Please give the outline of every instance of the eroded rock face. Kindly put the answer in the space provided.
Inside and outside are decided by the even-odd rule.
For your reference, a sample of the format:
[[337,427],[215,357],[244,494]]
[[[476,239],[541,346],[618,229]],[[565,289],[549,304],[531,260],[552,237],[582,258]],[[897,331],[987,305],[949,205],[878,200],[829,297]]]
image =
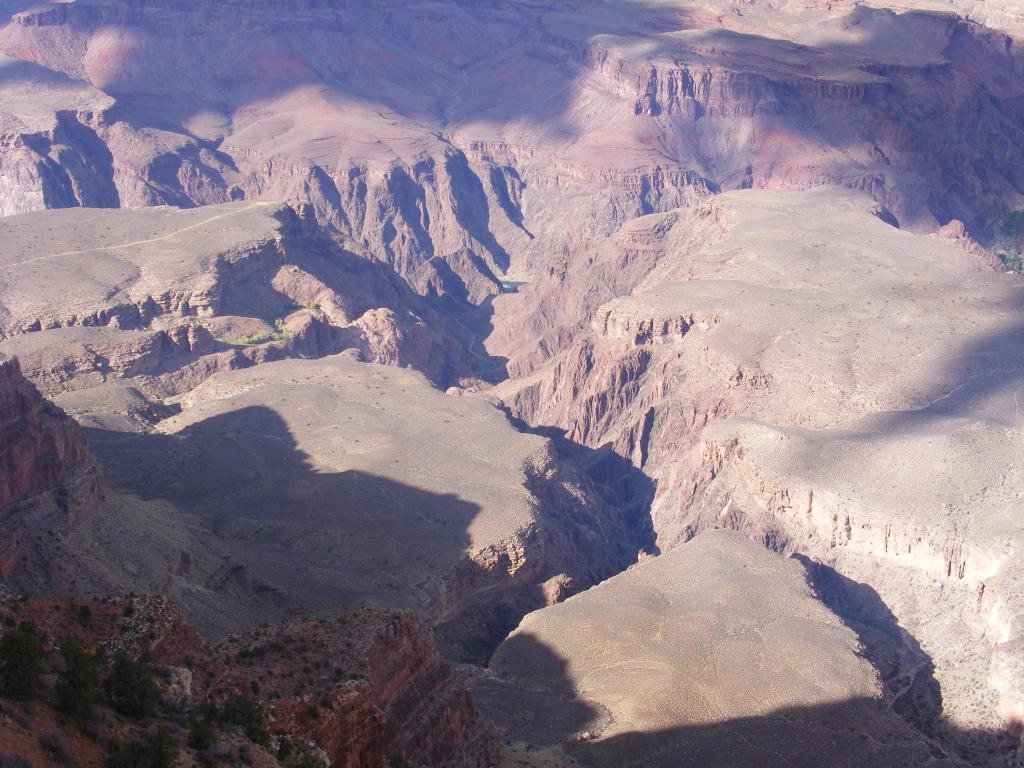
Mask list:
[[372,12],[349,2],[288,5],[263,1],[186,7],[171,3],[60,3],[18,13],[0,34],[0,46],[17,76],[4,80],[6,184],[0,198],[3,213],[73,205],[208,205],[243,199],[308,203],[319,222],[345,234],[421,292],[476,304],[499,291],[499,277],[540,277],[558,253],[596,235],[610,235],[632,217],[695,204],[713,192],[748,187],[803,188],[832,183],[867,191],[905,227],[932,230],[956,218],[980,236],[990,221],[1016,206],[1021,191],[1020,64],[1011,36],[1020,29],[1013,3],[887,3],[877,8],[849,3],[747,3],[739,14],[729,3],[671,4],[634,0],[560,3],[557,7],[514,1],[485,5],[378,2]]
[[35,387],[24,378],[17,360],[0,356],[0,517],[4,521],[0,538],[0,576],[8,576],[18,562],[20,540],[33,528],[48,526],[67,527],[84,517],[103,494],[103,484],[98,467],[87,447],[77,424],[61,410],[43,398]]
[[[651,515],[663,552],[710,528],[732,527],[779,551],[802,553],[875,590],[934,663],[941,704],[908,696],[905,671],[890,671],[889,695],[972,762],[1012,751],[1014,740],[999,733],[1016,722],[1015,661],[1021,607],[1015,551],[1021,535],[1016,393],[1024,381],[1019,330],[1022,287],[1018,277],[991,272],[977,252],[898,231],[872,215],[866,199],[824,189],[813,193],[731,192],[715,201],[720,231],[693,248],[688,225],[671,224],[670,214],[649,219],[648,230],[664,225],[654,266],[632,292],[609,301],[594,313],[592,326],[546,364],[495,391],[529,423],[558,425],[573,439],[594,446],[610,443],[658,484]],[[941,709],[950,728],[936,721]]]
[[27,375],[49,395],[126,380],[146,394],[158,399],[189,390],[215,371],[238,368],[287,357],[317,357],[349,349],[372,361],[419,368],[439,384],[453,382],[471,371],[466,356],[431,303],[412,293],[388,268],[356,255],[285,205],[239,203],[192,210],[159,209],[135,211],[62,210],[3,218],[0,227],[4,285],[0,295],[0,347],[21,359]]
[[927,742],[884,705],[875,669],[861,656],[857,636],[815,599],[800,565],[768,551],[735,532],[714,531],[637,566],[565,602],[528,615],[497,651],[491,665],[492,676],[474,683],[473,693],[483,712],[508,728],[514,738],[540,745],[568,744],[568,750],[584,765],[706,766],[779,765],[868,765],[901,767],[957,764],[936,758]]
[[210,680],[211,691],[251,690],[254,681],[268,701],[275,733],[305,738],[323,749],[332,765],[351,767],[386,765],[389,760],[440,766],[493,766],[498,750],[496,735],[480,720],[466,691],[464,678],[438,656],[430,626],[410,614],[379,610],[365,610],[334,620],[292,622],[218,644],[213,650],[215,660],[223,663],[226,671]]

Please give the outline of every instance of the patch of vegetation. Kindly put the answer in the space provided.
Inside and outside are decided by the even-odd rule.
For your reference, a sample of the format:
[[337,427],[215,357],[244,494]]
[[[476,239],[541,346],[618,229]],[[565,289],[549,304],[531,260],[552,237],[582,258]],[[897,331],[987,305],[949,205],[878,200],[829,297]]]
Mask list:
[[33,767],[30,761],[22,756],[13,754],[0,754],[0,768],[33,768]]
[[43,644],[36,630],[30,623],[22,622],[18,629],[7,631],[0,640],[0,689],[8,696],[16,700],[26,701],[34,697],[40,688],[43,665]]
[[84,725],[93,722],[101,682],[100,664],[96,654],[85,650],[74,640],[67,640],[60,646],[65,668],[59,675],[55,688],[58,710],[70,718]]
[[1012,212],[997,221],[993,227],[994,235],[994,241],[992,247],[1008,270],[1020,273],[1024,272],[1024,228],[1024,210]]
[[316,754],[310,751],[306,745],[301,742],[295,742],[291,737],[283,737],[280,742],[277,755],[278,760],[284,768],[329,768],[329,764]]
[[137,718],[152,717],[156,712],[160,697],[159,690],[153,679],[154,671],[151,665],[144,660],[134,660],[122,650],[115,655],[105,686],[112,705],[120,713],[128,717]]
[[1000,229],[1006,234],[1010,236],[1017,237],[1024,235],[1024,210],[1011,212],[1000,221]]
[[241,337],[235,340],[232,344],[244,346],[251,346],[258,345],[275,341],[281,341],[290,338],[291,332],[284,326],[284,317],[277,317],[274,321],[274,330]]
[[1015,254],[1000,253],[999,256],[1008,270],[1019,273],[1024,273],[1024,256],[1019,252]]
[[287,760],[282,764],[287,768],[329,768],[329,764],[313,753],[309,752],[296,756]]
[[48,759],[61,765],[68,764],[71,760],[62,736],[58,731],[51,731],[40,734],[39,739],[39,744],[41,749]]
[[214,724],[211,719],[204,718],[193,721],[190,728],[188,739],[188,746],[193,749],[201,752],[211,748],[216,743],[216,730]]
[[226,702],[220,712],[219,718],[221,722],[240,726],[250,740],[258,744],[266,744],[269,740],[269,735],[264,725],[262,713],[256,703],[251,699],[245,696],[234,696]]
[[285,644],[280,641],[275,640],[239,651],[236,658],[239,661],[254,659],[259,659],[270,653],[283,653],[286,649]]
[[167,728],[160,728],[147,740],[131,742],[127,744],[119,743],[111,745],[108,757],[105,763],[105,768],[170,768],[177,757],[178,748],[171,738]]

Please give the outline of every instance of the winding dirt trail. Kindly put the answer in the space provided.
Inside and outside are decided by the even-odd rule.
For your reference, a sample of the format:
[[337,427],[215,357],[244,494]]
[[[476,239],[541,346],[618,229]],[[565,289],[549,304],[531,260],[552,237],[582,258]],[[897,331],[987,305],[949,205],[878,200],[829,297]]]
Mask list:
[[79,255],[88,253],[112,251],[124,248],[146,245],[171,239],[189,231],[195,230],[218,220],[235,216],[259,208],[277,205],[269,202],[257,202],[243,208],[219,214],[171,232],[152,238],[106,246],[101,246],[67,251],[51,254],[47,254],[19,262],[19,266],[61,257]]

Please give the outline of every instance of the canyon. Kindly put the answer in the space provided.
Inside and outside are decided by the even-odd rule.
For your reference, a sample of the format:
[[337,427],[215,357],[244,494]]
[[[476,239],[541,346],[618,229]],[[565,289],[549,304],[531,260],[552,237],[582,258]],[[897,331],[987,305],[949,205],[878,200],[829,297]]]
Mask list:
[[[953,724],[947,735],[973,758],[977,734],[1015,721],[1020,704],[1013,662],[1018,547],[1021,469],[1018,394],[1024,383],[1018,321],[1022,286],[1018,279],[992,271],[976,254],[933,237],[903,233],[878,218],[869,199],[836,189],[797,193],[743,192],[722,194],[704,208],[637,219],[613,240],[658,252],[634,289],[601,305],[572,345],[528,375],[493,390],[522,421],[557,425],[582,445],[610,445],[656,481],[651,516],[660,550],[669,553],[706,529],[736,529],[774,550],[815,560],[814,574],[869,584],[933,665],[934,681],[906,680],[906,663],[889,668],[890,697],[939,736]],[[593,258],[614,257],[615,247],[602,244],[581,255],[577,270],[591,272]],[[546,301],[543,291],[514,297],[518,301]],[[708,234],[694,244],[690,218]]]
[[[1024,757],[1023,543],[1024,243],[1024,7],[1016,0],[501,0],[497,2],[13,0],[0,3],[0,596],[4,637],[39,633],[44,661],[36,717],[85,766],[111,765],[121,747],[169,737],[181,768],[232,756],[260,766],[520,766],[1016,766]],[[120,650],[146,665],[169,696],[148,726],[120,713],[109,691],[98,693],[96,729],[67,722],[58,686],[68,638],[94,650],[106,675]],[[0,758],[53,764],[23,706],[7,693],[0,662]],[[242,697],[258,711],[267,735],[209,715]],[[187,729],[213,726],[213,745],[197,748]]]

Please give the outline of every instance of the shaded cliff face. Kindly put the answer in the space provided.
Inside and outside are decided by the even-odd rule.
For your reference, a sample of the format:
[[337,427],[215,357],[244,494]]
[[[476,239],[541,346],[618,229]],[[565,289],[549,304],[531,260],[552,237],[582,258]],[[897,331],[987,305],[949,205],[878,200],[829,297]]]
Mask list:
[[[181,759],[199,760],[202,749],[193,749],[176,723],[183,718],[201,718],[207,706],[221,707],[232,697],[243,696],[253,700],[270,737],[261,743],[252,743],[230,726],[216,727],[211,754],[246,754],[253,765],[277,766],[282,744],[296,756],[303,750],[318,752],[332,764],[349,768],[386,765],[389,760],[456,768],[494,765],[500,748],[490,728],[482,723],[466,693],[464,678],[438,656],[429,627],[409,613],[368,609],[330,619],[265,625],[251,634],[237,636],[211,647],[184,621],[175,603],[160,595],[117,600],[94,600],[78,604],[50,598],[13,605],[3,615],[13,623],[31,622],[42,637],[49,665],[61,643],[70,637],[97,653],[103,666],[118,652],[148,659],[155,667],[162,701],[148,725],[116,714],[102,698],[97,740],[83,739],[74,725],[54,723],[54,731],[76,749],[76,759],[89,768],[101,765],[111,744],[142,737],[156,726],[167,728]],[[39,744],[17,719],[6,718],[0,726],[0,753],[37,757]],[[38,723],[52,722],[50,690],[44,690],[34,715]],[[17,712],[16,706],[5,700],[5,710]]]
[[[884,664],[889,695],[903,712],[970,760],[1007,753],[1014,740],[999,731],[1018,722],[1020,571],[1013,554],[1020,538],[1017,394],[1022,384],[1020,326],[1022,290],[1018,276],[993,273],[978,255],[937,238],[902,233],[872,215],[869,199],[824,189],[814,193],[737,192],[721,196],[710,211],[661,215],[637,221],[627,231],[644,231],[661,255],[633,290],[596,310],[590,325],[549,362],[495,390],[515,414],[534,424],[558,425],[571,439],[593,446],[609,443],[657,483],[651,514],[661,550],[671,550],[707,528],[732,527],[774,549],[813,557],[851,579],[870,585],[923,648],[924,661]],[[695,246],[690,233],[710,219],[717,228]],[[920,677],[927,664],[934,664],[934,680]]]
[[493,764],[498,749],[496,739],[478,717],[465,688],[465,679],[439,657],[429,626],[409,614],[369,609],[334,620],[293,622],[224,641],[213,648],[214,661],[224,665],[224,671],[211,677],[210,688],[223,696],[226,692],[252,690],[254,681],[266,701],[274,733],[304,738],[324,750],[333,765],[349,768],[388,764],[388,760],[435,766],[483,766]]
[[[957,218],[980,236],[990,221],[1017,206],[1021,191],[1021,69],[1010,37],[914,2],[894,11],[839,3],[750,4],[740,15],[724,3],[700,7],[648,2],[458,4],[453,2],[375,3],[371,9],[342,2],[280,5],[264,1],[190,6],[162,3],[63,3],[17,14],[0,35],[9,75],[3,79],[5,153],[0,212],[74,205],[203,205],[241,199],[309,202],[319,221],[344,233],[420,291],[475,304],[500,291],[500,277],[540,279],[562,249],[614,231],[632,217],[692,204],[719,190],[753,187],[801,188],[833,183],[867,191],[906,227],[931,229]],[[973,14],[977,7],[964,2],[951,8]],[[1010,30],[1001,14],[982,15]]]
[[98,466],[89,451],[76,423],[61,410],[43,398],[35,387],[24,378],[17,360],[0,356],[0,518],[4,519],[0,538],[0,575],[6,577],[17,564],[19,541],[34,528],[54,526],[58,528],[69,526],[87,514],[103,494],[103,485]]

